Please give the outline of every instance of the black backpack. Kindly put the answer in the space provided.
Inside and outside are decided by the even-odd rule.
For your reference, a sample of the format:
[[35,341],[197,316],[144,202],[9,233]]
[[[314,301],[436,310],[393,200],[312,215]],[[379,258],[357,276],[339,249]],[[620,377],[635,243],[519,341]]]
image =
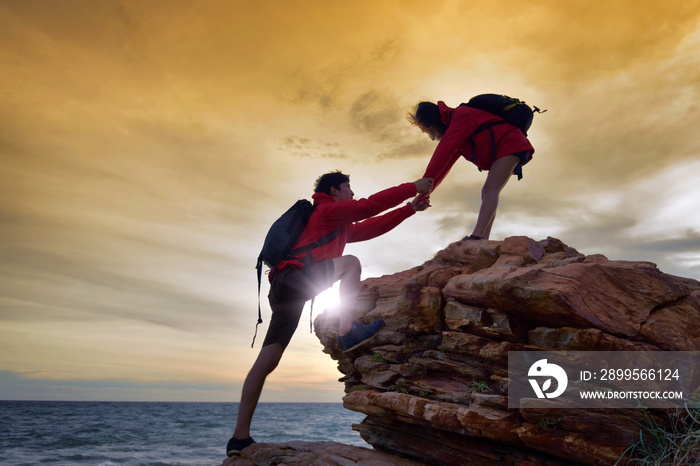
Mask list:
[[499,122],[489,124],[493,126],[497,124],[509,123],[519,128],[526,137],[533,120],[534,112],[541,113],[547,112],[546,110],[542,111],[537,107],[532,108],[522,101],[518,99],[503,95],[491,94],[481,94],[472,98],[466,103],[462,105],[483,110],[501,117],[505,120]]
[[[310,201],[303,199],[298,201],[273,223],[267,234],[256,264],[258,285],[258,319],[252,345],[253,347],[257,331],[257,326],[262,323],[260,297],[263,263],[273,270],[284,260],[298,260],[295,256],[326,244],[333,240],[339,234],[340,226],[326,236],[310,244],[292,250],[302,233],[315,207]],[[311,254],[307,254],[304,264],[305,270]]]
[[[493,152],[493,157],[495,161],[497,156],[496,151],[495,135],[492,128],[495,126],[508,123],[519,128],[526,137],[533,120],[534,112],[543,113],[548,110],[541,110],[535,106],[532,108],[522,101],[518,99],[503,95],[493,94],[482,94],[471,98],[468,102],[461,105],[483,110],[503,118],[503,120],[481,124],[470,137],[470,141],[472,148],[472,162],[476,157],[476,146],[474,139],[477,134],[487,129],[491,132]],[[522,179],[522,167],[519,166],[516,172],[518,179]]]

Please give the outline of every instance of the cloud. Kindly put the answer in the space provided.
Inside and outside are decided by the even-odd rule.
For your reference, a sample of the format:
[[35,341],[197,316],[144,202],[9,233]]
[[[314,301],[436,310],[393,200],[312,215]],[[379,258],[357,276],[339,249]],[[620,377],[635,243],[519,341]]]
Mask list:
[[[303,64],[297,64],[286,75],[287,79],[281,95],[284,101],[309,108],[317,107],[321,109],[324,115],[335,112],[344,112],[347,108],[359,105],[363,107],[372,102],[360,102],[367,98],[373,99],[390,90],[391,86],[386,80],[391,79],[397,65],[407,52],[406,47],[397,37],[406,33],[393,27],[374,28],[372,23],[382,19],[376,12],[371,12],[361,24],[356,24],[353,33],[342,36],[336,32],[353,26],[345,20],[334,26],[336,30],[332,37],[320,37],[314,46],[317,50],[309,51],[310,55],[319,58],[315,60],[303,60]],[[352,114],[363,109],[351,109]],[[361,2],[354,2],[353,6],[361,5]],[[400,16],[393,19],[401,23]],[[367,121],[357,121],[361,126]],[[312,29],[310,33],[314,34],[316,30]]]
[[[175,283],[166,283],[172,276],[163,278],[159,281],[103,269],[104,265],[87,257],[71,257],[46,251],[26,251],[16,248],[11,256],[7,257],[3,267],[3,284],[0,290],[4,302],[0,316],[2,321],[44,321],[48,320],[75,321],[106,321],[122,319],[153,324],[188,331],[199,331],[217,328],[222,321],[231,321],[232,300],[228,302],[187,289]],[[151,253],[150,260],[157,260],[159,256]]]
[[359,96],[351,106],[349,110],[349,119],[352,126],[359,132],[379,141],[385,141],[390,138],[395,139],[390,136],[396,133],[396,128],[397,116],[401,113],[400,108],[392,97],[381,93],[375,90],[371,90]]
[[314,141],[309,138],[293,136],[287,136],[281,140],[281,146],[277,150],[299,157],[323,158],[334,159],[348,159],[349,157],[345,151],[341,148],[339,143]]
[[471,34],[446,43],[448,49],[453,50],[475,37],[485,37],[492,24],[489,17],[498,16],[502,34],[488,34],[489,41],[474,41],[488,53],[496,55],[499,60],[509,60],[515,69],[527,76],[529,81],[545,86],[555,86],[569,91],[580,90],[582,84],[662,60],[673,54],[675,48],[697,27],[700,11],[696,2],[675,1],[638,3],[631,0],[593,4],[584,0],[576,0],[564,3],[553,0],[538,0],[506,4],[512,8],[517,8],[518,14],[497,15],[506,5],[504,1],[458,3],[457,15],[465,20],[465,26]]
[[700,233],[695,231],[689,230],[682,237],[674,239],[668,239],[653,241],[643,244],[637,245],[637,249],[644,252],[658,252],[665,253],[669,252],[676,253],[696,253],[700,254]]
[[433,141],[422,139],[413,142],[401,144],[389,148],[378,156],[378,160],[389,159],[402,159],[422,157],[426,160],[426,164],[435,148]]

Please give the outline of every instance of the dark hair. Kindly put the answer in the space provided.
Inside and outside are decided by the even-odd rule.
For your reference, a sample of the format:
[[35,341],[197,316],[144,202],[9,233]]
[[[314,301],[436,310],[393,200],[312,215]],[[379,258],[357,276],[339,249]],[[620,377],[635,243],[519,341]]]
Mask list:
[[325,174],[321,176],[316,180],[315,184],[314,193],[324,193],[330,195],[330,191],[333,186],[337,189],[340,189],[340,185],[346,182],[349,182],[350,178],[349,176],[344,174],[339,171],[333,171]]
[[424,101],[417,104],[414,113],[409,113],[408,118],[412,124],[436,131],[441,136],[444,134],[448,126],[442,122],[440,112],[437,104],[430,102]]

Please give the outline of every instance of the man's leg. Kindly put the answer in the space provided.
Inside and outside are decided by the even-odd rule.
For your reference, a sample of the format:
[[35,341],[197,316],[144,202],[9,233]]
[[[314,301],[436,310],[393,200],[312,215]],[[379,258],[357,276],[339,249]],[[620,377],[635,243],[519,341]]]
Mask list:
[[298,324],[306,299],[299,290],[304,277],[300,272],[292,270],[282,270],[272,281],[269,297],[272,314],[269,327],[261,350],[246,378],[242,390],[235,430],[232,438],[227,446],[227,454],[234,454],[254,442],[250,438],[250,430],[252,419],[259,400],[266,377],[276,368]]
[[495,217],[500,193],[512,175],[514,170],[520,161],[519,157],[515,155],[509,155],[509,156],[496,160],[489,171],[486,180],[482,189],[482,201],[476,225],[472,235],[487,239],[489,238],[491,230]]
[[359,294],[361,277],[361,264],[355,256],[348,255],[333,259],[334,267],[334,281],[340,279],[340,315],[338,343],[341,351],[350,351],[360,346],[375,336],[384,326],[384,322],[381,318],[370,324],[361,324],[354,322],[354,312],[357,306],[357,299]]
[[353,316],[357,303],[357,298],[359,294],[361,278],[361,263],[357,257],[351,255],[347,255],[333,259],[334,269],[333,282],[340,280],[339,299],[340,297],[340,314],[339,335],[346,335],[352,329]]
[[280,343],[273,343],[262,348],[254,364],[246,377],[243,387],[239,407],[236,426],[233,436],[238,439],[242,440],[250,437],[250,428],[253,415],[259,400],[264,383],[267,377],[277,366],[285,349]]

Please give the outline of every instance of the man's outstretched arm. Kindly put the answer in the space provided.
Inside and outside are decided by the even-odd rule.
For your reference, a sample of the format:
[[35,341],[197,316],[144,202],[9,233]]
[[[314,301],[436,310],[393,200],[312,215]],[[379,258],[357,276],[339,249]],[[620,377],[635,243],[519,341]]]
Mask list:
[[419,194],[411,202],[400,208],[387,213],[383,215],[374,217],[351,225],[348,236],[348,242],[356,242],[369,240],[379,236],[393,229],[416,212],[423,211],[430,207],[429,198],[427,195]]
[[357,222],[370,218],[398,205],[405,200],[419,194],[428,194],[432,189],[433,183],[431,179],[422,178],[412,183],[405,183],[398,186],[383,190],[365,199],[341,201],[330,205],[325,208],[324,215],[324,220],[333,223],[340,223]]

